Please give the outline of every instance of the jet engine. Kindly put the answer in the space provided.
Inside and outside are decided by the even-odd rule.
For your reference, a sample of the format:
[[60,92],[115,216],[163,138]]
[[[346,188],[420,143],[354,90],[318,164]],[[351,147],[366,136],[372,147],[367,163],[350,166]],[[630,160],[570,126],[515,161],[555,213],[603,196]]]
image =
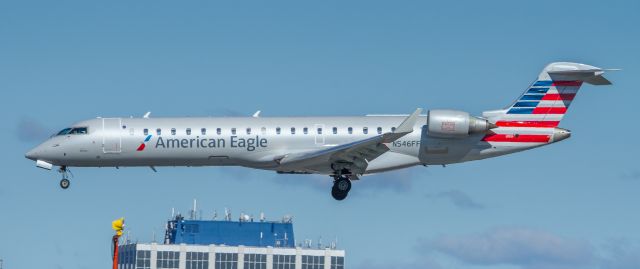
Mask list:
[[497,127],[495,124],[488,122],[488,120],[472,116],[468,112],[453,110],[429,110],[427,122],[428,124],[427,131],[427,135],[431,137],[442,138],[461,138],[476,134],[483,134],[493,128]]

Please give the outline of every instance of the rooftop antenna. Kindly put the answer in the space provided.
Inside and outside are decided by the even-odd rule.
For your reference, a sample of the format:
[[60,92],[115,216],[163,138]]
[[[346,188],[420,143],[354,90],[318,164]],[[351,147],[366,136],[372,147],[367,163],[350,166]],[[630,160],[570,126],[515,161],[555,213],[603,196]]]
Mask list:
[[225,219],[226,221],[230,221],[231,219],[231,213],[230,209],[226,208],[225,209]]
[[217,218],[217,210],[214,209],[213,216],[213,218],[211,219],[216,220]]
[[260,222],[264,222],[265,220],[265,216],[264,212],[261,212],[260,215]]
[[191,220],[196,220],[197,214],[197,201],[195,198],[193,201],[193,208],[190,215]]
[[171,212],[171,218],[172,220],[175,216],[175,209],[176,208],[172,207]]

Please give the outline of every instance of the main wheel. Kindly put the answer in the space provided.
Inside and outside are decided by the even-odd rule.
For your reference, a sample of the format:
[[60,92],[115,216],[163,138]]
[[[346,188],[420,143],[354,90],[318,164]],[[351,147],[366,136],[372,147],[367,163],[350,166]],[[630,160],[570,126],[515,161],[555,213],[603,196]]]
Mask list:
[[64,178],[60,181],[60,187],[63,189],[67,189],[70,185],[70,181],[68,179]]
[[351,183],[349,179],[345,177],[339,177],[334,183],[334,187],[338,190],[344,192],[349,192],[351,188]]
[[348,192],[341,191],[339,190],[335,187],[333,187],[332,190],[331,194],[334,199],[339,201],[343,200],[347,197],[348,193]]
[[336,179],[332,188],[332,197],[337,200],[339,201],[344,200],[347,196],[351,188],[351,183],[349,179],[346,177],[342,176],[337,178]]

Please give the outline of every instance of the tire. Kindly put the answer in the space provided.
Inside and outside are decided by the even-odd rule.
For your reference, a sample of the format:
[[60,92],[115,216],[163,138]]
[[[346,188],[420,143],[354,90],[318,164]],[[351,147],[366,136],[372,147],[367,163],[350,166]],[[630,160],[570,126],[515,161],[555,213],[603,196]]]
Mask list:
[[351,183],[349,179],[345,177],[340,177],[339,179],[335,181],[334,185],[334,189],[335,188],[341,192],[349,192],[351,188]]
[[336,200],[341,201],[345,199],[347,197],[348,193],[349,192],[344,192],[337,189],[338,188],[333,187],[332,190],[332,197]]
[[60,182],[60,186],[62,189],[66,189],[69,188],[70,184],[70,181],[67,179],[62,179]]

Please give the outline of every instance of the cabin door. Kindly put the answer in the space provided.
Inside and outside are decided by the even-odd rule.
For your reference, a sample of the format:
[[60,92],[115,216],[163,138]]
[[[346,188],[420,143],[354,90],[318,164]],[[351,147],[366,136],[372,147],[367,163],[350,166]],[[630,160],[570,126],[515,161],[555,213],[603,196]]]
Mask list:
[[103,131],[102,129],[103,137],[103,145],[102,143],[104,153],[120,153],[121,151],[122,138],[121,137],[121,129],[122,127],[121,122],[121,118],[103,118]]

